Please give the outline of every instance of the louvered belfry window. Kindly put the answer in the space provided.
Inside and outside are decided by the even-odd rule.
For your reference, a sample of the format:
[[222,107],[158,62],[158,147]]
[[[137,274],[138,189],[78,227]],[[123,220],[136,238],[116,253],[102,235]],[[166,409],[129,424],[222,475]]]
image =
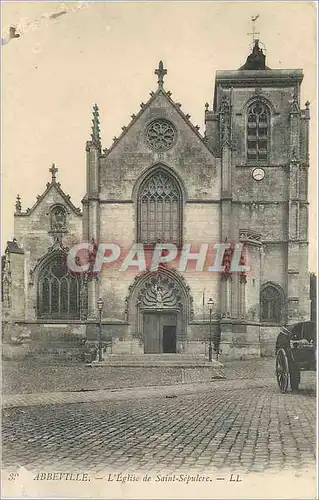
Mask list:
[[247,120],[247,160],[267,160],[269,151],[269,111],[266,105],[261,102],[255,102],[249,106]]
[[46,264],[40,272],[38,284],[38,313],[39,317],[57,319],[79,318],[80,309],[80,288],[79,279],[75,276],[71,275],[68,269],[65,255],[57,255]]
[[181,240],[181,220],[182,200],[180,187],[175,179],[166,172],[162,170],[158,170],[152,176],[148,177],[140,187],[138,199],[138,240],[144,244],[165,243],[169,242],[179,244]]

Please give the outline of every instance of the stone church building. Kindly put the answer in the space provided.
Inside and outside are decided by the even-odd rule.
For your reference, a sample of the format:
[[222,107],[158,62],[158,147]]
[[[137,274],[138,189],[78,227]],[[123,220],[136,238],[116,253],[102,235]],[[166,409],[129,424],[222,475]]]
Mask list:
[[[34,344],[86,339],[97,340],[99,320],[98,298],[104,300],[101,312],[102,337],[114,353],[135,354],[147,353],[208,354],[209,339],[223,359],[262,355],[273,352],[279,325],[307,319],[310,315],[308,257],[308,234],[309,102],[302,108],[300,104],[300,88],[304,77],[301,69],[270,69],[257,39],[243,67],[232,71],[217,71],[212,105],[205,104],[205,129],[203,134],[165,87],[167,72],[161,61],[156,72],[157,88],[131,119],[110,147],[103,149],[100,138],[98,106],[94,105],[91,138],[86,145],[86,192],[80,209],[75,206],[58,181],[55,164],[50,169],[50,180],[31,208],[23,210],[18,195],[14,216],[14,239],[8,243],[2,262],[2,309],[4,338],[30,338]],[[143,244],[147,260],[157,243],[173,243],[179,252],[185,245],[196,256],[202,248],[213,249],[209,264],[198,272],[195,259],[189,261],[186,270],[180,271],[176,261],[164,263],[154,272],[148,268],[142,271],[133,266],[124,271],[118,268],[133,244]],[[122,251],[118,261],[102,266],[101,272],[94,272],[92,266],[82,273],[71,272],[66,261],[69,249],[82,242],[88,242],[92,263],[101,243],[117,245]],[[236,243],[242,243],[249,272],[232,272],[230,263]],[[221,273],[208,270],[214,260],[214,244],[230,241],[230,248],[223,253]]]

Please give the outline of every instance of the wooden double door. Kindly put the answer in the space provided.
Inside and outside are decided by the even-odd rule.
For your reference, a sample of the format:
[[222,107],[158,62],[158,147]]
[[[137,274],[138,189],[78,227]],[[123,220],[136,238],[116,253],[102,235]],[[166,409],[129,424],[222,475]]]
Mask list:
[[159,353],[176,353],[177,323],[177,312],[160,312],[157,311],[153,312],[143,312],[143,327],[144,349],[144,354]]

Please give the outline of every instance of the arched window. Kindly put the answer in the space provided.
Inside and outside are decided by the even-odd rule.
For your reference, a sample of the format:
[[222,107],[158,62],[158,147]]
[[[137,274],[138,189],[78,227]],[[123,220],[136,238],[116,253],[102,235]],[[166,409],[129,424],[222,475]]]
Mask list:
[[80,311],[80,285],[79,280],[76,276],[72,276],[69,271],[67,265],[65,254],[58,254],[47,263],[42,269],[39,276],[38,285],[38,316],[44,318],[60,319],[78,318]]
[[147,244],[153,244],[157,242],[167,243],[168,242],[177,244],[181,243],[182,198],[181,190],[176,180],[169,174],[162,170],[158,170],[144,181],[139,190],[138,197],[138,241]]
[[66,220],[67,216],[66,209],[61,205],[57,205],[52,208],[51,213],[51,231],[54,232],[62,232],[66,231]]
[[247,114],[247,160],[267,160],[269,152],[269,108],[263,103],[259,101],[251,104],[248,109]]
[[269,284],[261,290],[260,298],[261,316],[261,321],[266,322],[270,322],[279,323],[282,321],[284,304],[283,303],[283,294],[274,286]]

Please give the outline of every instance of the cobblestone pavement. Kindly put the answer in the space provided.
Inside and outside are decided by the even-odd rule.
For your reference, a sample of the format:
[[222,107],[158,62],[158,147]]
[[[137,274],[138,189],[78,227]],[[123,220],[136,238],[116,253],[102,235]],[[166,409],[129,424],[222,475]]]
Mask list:
[[166,396],[160,393],[149,397],[115,401],[111,400],[80,403],[9,408],[3,409],[3,465],[5,469],[23,466],[30,470],[64,470],[97,472],[104,469],[131,472],[137,471],[220,470],[225,468],[237,472],[257,472],[286,470],[292,468],[313,468],[315,464],[316,420],[315,374],[307,372],[302,375],[302,383],[299,393],[281,394],[277,389],[273,374],[259,378],[233,381],[217,381],[202,391]]
[[[91,368],[79,363],[42,363],[35,360],[26,360],[24,361],[4,361],[2,365],[2,390],[4,394],[26,394],[38,392],[50,392],[48,393],[67,391],[92,391],[143,386],[146,380],[148,386],[169,385],[176,383],[171,377],[166,379],[162,377],[159,383],[157,371],[148,370],[145,377],[147,367],[135,368],[126,367],[125,370],[116,371],[110,367]],[[273,377],[274,371],[274,358],[257,358],[245,361],[240,360],[224,362],[224,369],[213,369],[213,376],[225,376],[228,380],[249,379]]]

